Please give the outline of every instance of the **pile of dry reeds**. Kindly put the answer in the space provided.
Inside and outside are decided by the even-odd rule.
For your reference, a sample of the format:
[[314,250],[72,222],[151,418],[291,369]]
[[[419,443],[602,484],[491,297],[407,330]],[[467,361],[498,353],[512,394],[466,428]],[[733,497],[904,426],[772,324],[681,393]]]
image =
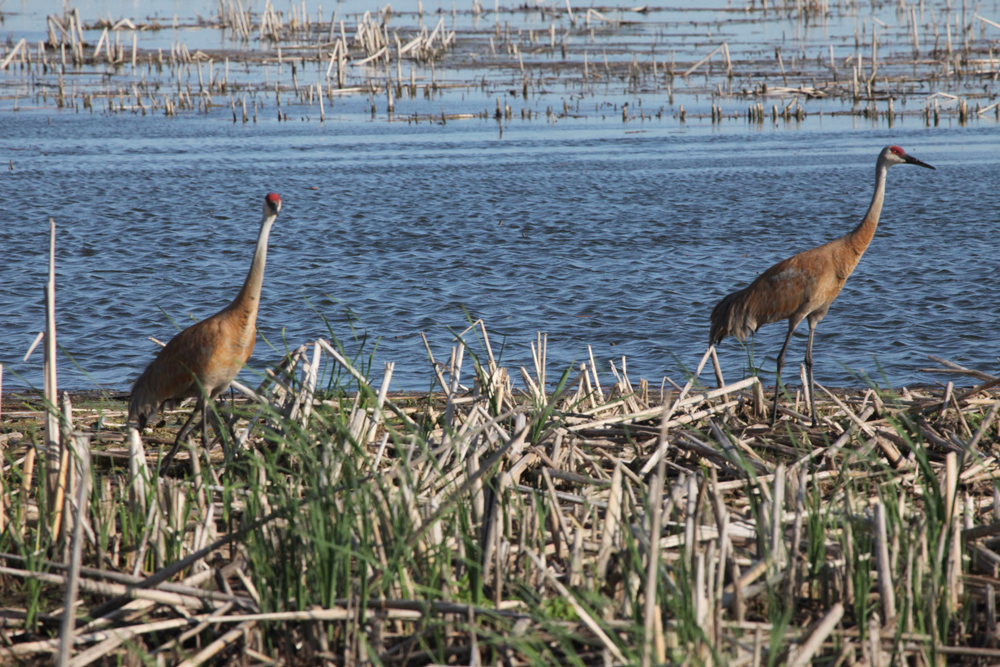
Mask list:
[[[25,659],[59,652],[63,664],[84,665],[129,654],[150,655],[165,664],[197,665],[205,662],[363,664],[788,664],[988,664],[1000,657],[995,595],[1000,563],[1000,496],[995,489],[998,400],[987,393],[1000,379],[944,362],[936,371],[970,375],[982,382],[974,389],[822,391],[819,427],[810,428],[801,389],[782,403],[777,424],[770,427],[758,378],[724,384],[716,361],[717,388],[703,387],[695,373],[684,386],[651,392],[645,380],[634,386],[622,362],[611,388],[597,384],[593,358],[554,381],[546,375],[546,340],[533,343],[534,369],[519,369],[525,390],[513,389],[508,369],[496,364],[486,327],[479,321],[458,337],[446,362],[429,355],[438,391],[390,395],[391,363],[377,384],[335,344],[322,340],[298,348],[220,415],[218,431],[239,453],[229,462],[193,441],[173,471],[157,471],[155,462],[184,414],[171,412],[152,435],[127,431],[120,397],[89,397],[90,406],[12,411],[9,399],[3,416],[5,480],[0,655]],[[25,470],[36,451],[39,460],[63,462],[32,478]],[[35,435],[52,416],[61,435],[47,441]]]

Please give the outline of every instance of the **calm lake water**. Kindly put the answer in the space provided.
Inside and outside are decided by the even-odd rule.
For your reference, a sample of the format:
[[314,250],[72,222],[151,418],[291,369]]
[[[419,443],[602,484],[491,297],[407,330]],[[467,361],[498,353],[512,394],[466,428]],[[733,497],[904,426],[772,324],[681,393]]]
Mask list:
[[[263,120],[256,125],[227,123],[223,114],[152,121],[143,117],[24,112],[0,115],[4,168],[0,175],[5,217],[0,233],[5,259],[0,266],[0,343],[7,387],[40,383],[41,355],[19,361],[44,322],[43,304],[49,215],[57,220],[58,341],[82,371],[60,359],[61,386],[127,388],[156,351],[148,336],[168,340],[178,324],[211,315],[234,297],[246,273],[258,227],[260,200],[268,190],[281,193],[285,205],[272,234],[258,327],[278,349],[328,335],[321,314],[350,349],[353,329],[378,341],[377,361],[395,361],[397,388],[425,388],[432,377],[418,332],[426,332],[437,357],[448,355],[450,331],[464,329],[467,316],[485,319],[510,368],[530,363],[529,343],[537,330],[549,333],[550,374],[586,357],[588,343],[599,361],[626,356],[632,379],[683,378],[681,366],[695,364],[706,344],[709,312],[716,301],[783,257],[842,234],[858,222],[870,200],[877,151],[892,142],[938,167],[937,172],[899,165],[890,172],[886,204],[875,240],[817,332],[817,381],[838,385],[858,384],[852,373],[882,369],[893,384],[939,380],[918,370],[930,353],[996,373],[999,260],[997,248],[1000,135],[993,129],[850,129],[838,126],[787,131],[648,123],[643,128],[593,120],[511,122],[500,137],[493,120],[411,125],[345,117],[325,124]],[[756,346],[770,368],[786,327],[780,322],[761,329]],[[721,346],[724,369],[733,379],[742,375],[748,358],[732,338]],[[250,368],[257,372],[281,355],[259,342]],[[797,364],[804,350],[804,325],[788,357]]]
[[[57,296],[60,387],[127,389],[158,349],[147,337],[168,340],[181,327],[217,312],[236,295],[248,269],[265,193],[280,192],[284,206],[272,233],[258,326],[263,338],[241,379],[250,384],[289,347],[331,335],[323,318],[347,349],[375,353],[374,378],[385,361],[396,361],[393,389],[426,389],[433,377],[419,333],[427,334],[436,357],[448,359],[452,333],[483,317],[503,366],[532,366],[528,346],[538,330],[548,334],[549,377],[586,358],[591,344],[605,383],[613,380],[606,361],[627,358],[629,375],[658,385],[665,374],[679,383],[706,348],[709,312],[717,301],[780,259],[841,235],[858,223],[870,201],[877,153],[892,143],[937,167],[937,172],[898,165],[889,175],[885,209],[873,243],[816,333],[816,380],[833,386],[860,386],[860,372],[900,385],[948,380],[921,370],[929,353],[997,374],[1000,255],[997,251],[1000,129],[989,119],[964,127],[947,118],[935,129],[910,116],[892,128],[846,117],[810,117],[803,123],[751,126],[744,121],[656,119],[621,123],[620,103],[650,111],[669,106],[666,91],[629,96],[606,88],[585,96],[540,96],[526,102],[541,118],[503,122],[481,119],[415,124],[371,117],[367,96],[338,98],[320,124],[316,107],[284,106],[290,121],[278,122],[270,99],[255,123],[234,124],[228,103],[207,114],[186,112],[172,118],[36,109],[0,110],[0,199],[5,216],[0,228],[0,354],[6,389],[41,385],[41,349],[25,363],[22,358],[43,324],[49,216],[57,222]],[[397,100],[397,114],[478,112],[493,106],[497,91],[458,90],[435,97]],[[756,337],[756,359],[769,374],[787,326],[775,322]],[[719,348],[726,379],[737,380],[747,372],[748,356],[733,338]],[[546,121],[545,108],[580,102],[581,117]],[[805,351],[805,324],[790,348],[787,368],[794,373]]]

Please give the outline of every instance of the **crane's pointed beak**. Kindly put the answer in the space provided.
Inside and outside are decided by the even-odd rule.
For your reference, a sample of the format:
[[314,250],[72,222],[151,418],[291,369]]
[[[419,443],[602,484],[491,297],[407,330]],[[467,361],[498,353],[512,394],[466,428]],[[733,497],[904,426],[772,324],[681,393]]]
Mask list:
[[936,171],[936,168],[920,160],[909,155],[906,155],[905,160],[907,163],[931,169]]

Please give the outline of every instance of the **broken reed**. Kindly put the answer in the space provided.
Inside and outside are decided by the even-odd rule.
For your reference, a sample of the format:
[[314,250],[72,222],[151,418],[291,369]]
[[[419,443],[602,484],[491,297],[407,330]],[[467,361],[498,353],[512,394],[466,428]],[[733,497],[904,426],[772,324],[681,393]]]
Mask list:
[[[683,20],[658,22],[642,19],[647,33],[681,31],[679,46],[668,39],[659,55],[642,34],[630,42],[625,30],[634,30],[639,14],[626,10],[523,7],[487,9],[476,1],[469,10],[451,12],[452,29],[441,15],[431,29],[422,12],[399,12],[386,7],[356,15],[309,16],[304,6],[284,14],[267,2],[262,12],[243,9],[239,2],[221,1],[212,19],[189,24],[123,19],[113,22],[102,18],[85,26],[77,10],[47,17],[47,41],[31,44],[22,38],[0,57],[0,69],[23,73],[8,80],[6,98],[47,106],[51,91],[56,107],[138,113],[210,112],[215,107],[230,107],[234,122],[250,120],[246,108],[274,104],[278,120],[288,120],[290,102],[325,121],[326,106],[345,94],[368,96],[373,117],[381,108],[393,117],[397,100],[417,97],[419,90],[427,100],[450,89],[522,92],[521,118],[529,120],[545,112],[547,120],[591,114],[562,102],[562,111],[538,97],[548,91],[599,96],[667,93],[668,104],[622,111],[622,121],[670,118],[738,119],[753,123],[802,121],[809,115],[855,115],[891,125],[902,116],[920,117],[926,126],[938,125],[943,114],[963,124],[991,113],[1000,120],[1000,110],[990,89],[1000,71],[1000,59],[987,32],[1000,31],[1000,25],[968,9],[944,5],[894,6],[895,26],[874,18],[854,30],[853,51],[843,58],[848,35],[833,36],[841,55],[835,57],[833,43],[808,42],[816,57],[807,56],[806,43],[782,56],[782,43],[762,44],[761,49],[733,59],[726,41],[711,36],[727,34],[726,20],[707,24],[709,41],[722,42],[703,53],[686,44],[706,37]],[[836,21],[861,15],[858,3],[763,3],[731,18],[738,23],[784,20]],[[171,28],[220,30],[242,48],[191,50],[181,41],[173,42],[169,52],[139,48],[138,31],[159,31]],[[710,113],[689,114],[674,107],[674,95],[709,97]],[[475,117],[500,117],[486,109],[476,114],[400,114],[397,119],[433,121]],[[836,100],[836,110],[805,110],[805,100]],[[95,46],[84,41],[84,31],[102,30]],[[102,74],[112,73],[128,80],[113,86]],[[921,109],[903,110],[910,97],[922,101]],[[690,62],[676,61],[677,48],[686,49]],[[458,15],[472,18],[471,25],[457,26]],[[592,115],[616,118],[596,105]],[[549,29],[533,28],[536,13]]]
[[[427,350],[435,385],[428,394],[390,394],[391,363],[379,379],[371,377],[370,360],[321,339],[292,351],[242,402],[220,414],[241,454],[228,465],[195,441],[173,476],[158,476],[155,463],[184,414],[167,414],[171,426],[143,437],[125,428],[123,406],[104,400],[93,408],[74,407],[68,435],[91,444],[91,487],[81,506],[88,523],[68,534],[54,531],[44,482],[22,478],[25,454],[42,445],[31,435],[7,447],[4,479],[11,480],[0,582],[11,605],[4,613],[5,656],[54,653],[60,621],[75,627],[64,648],[78,665],[131,650],[197,665],[217,654],[257,661],[270,659],[389,663],[504,660],[535,664],[660,664],[692,656],[734,666],[763,660],[801,665],[820,655],[889,664],[889,656],[934,662],[963,656],[985,661],[999,656],[995,603],[1000,506],[995,484],[998,401],[982,393],[999,379],[945,362],[940,371],[971,375],[983,383],[972,391],[871,390],[817,397],[822,425],[811,430],[800,391],[783,403],[777,428],[766,427],[765,401],[756,377],[727,385],[716,363],[717,389],[702,387],[696,378],[662,393],[630,381],[624,361],[601,371],[592,358],[556,379],[546,376],[546,339],[532,343],[534,368],[519,370],[526,389],[513,390],[509,372],[494,355],[486,326],[477,321],[444,359]],[[78,551],[80,606],[67,616],[54,594],[70,593],[71,545]],[[4,418],[32,426],[45,415],[7,406]]]

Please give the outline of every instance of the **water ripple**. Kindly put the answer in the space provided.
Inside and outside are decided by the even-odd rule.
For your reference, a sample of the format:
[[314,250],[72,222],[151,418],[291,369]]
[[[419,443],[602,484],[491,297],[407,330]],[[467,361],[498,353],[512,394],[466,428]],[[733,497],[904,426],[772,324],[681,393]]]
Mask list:
[[[396,388],[426,388],[431,373],[419,332],[427,333],[436,356],[447,357],[452,333],[465,328],[468,317],[485,319],[505,365],[530,365],[529,343],[537,330],[549,333],[550,376],[593,350],[608,382],[607,360],[627,356],[630,377],[682,379],[706,345],[708,312],[721,296],[744,285],[775,261],[845,233],[859,221],[870,200],[875,157],[883,145],[896,142],[939,168],[936,172],[898,167],[890,175],[885,209],[875,240],[816,334],[817,380],[834,385],[856,384],[855,371],[898,384],[941,380],[918,371],[929,353],[996,373],[999,259],[991,239],[996,237],[995,185],[1000,181],[997,133],[973,129],[766,132],[751,134],[693,127],[681,133],[651,126],[643,135],[626,135],[613,123],[512,124],[499,140],[493,122],[405,125],[353,121],[325,125],[265,122],[242,128],[209,115],[158,122],[120,117],[57,115],[0,115],[0,135],[18,144],[17,168],[2,173],[6,218],[0,230],[2,248],[0,358],[16,376],[6,386],[40,385],[40,356],[19,362],[44,320],[42,301],[49,215],[58,222],[57,265],[60,343],[90,376],[62,361],[61,380],[64,387],[127,387],[157,350],[147,336],[167,340],[179,327],[218,311],[237,292],[245,276],[258,226],[260,199],[267,191],[281,192],[285,206],[272,234],[258,328],[277,349],[329,334],[318,310],[350,348],[351,328],[380,340],[376,361],[396,360]],[[774,323],[757,335],[756,355],[769,369],[786,327]],[[719,350],[728,376],[738,377],[747,366],[747,355],[730,339]],[[246,375],[249,380],[280,354],[260,343]],[[804,349],[804,326],[788,356],[796,367]]]

